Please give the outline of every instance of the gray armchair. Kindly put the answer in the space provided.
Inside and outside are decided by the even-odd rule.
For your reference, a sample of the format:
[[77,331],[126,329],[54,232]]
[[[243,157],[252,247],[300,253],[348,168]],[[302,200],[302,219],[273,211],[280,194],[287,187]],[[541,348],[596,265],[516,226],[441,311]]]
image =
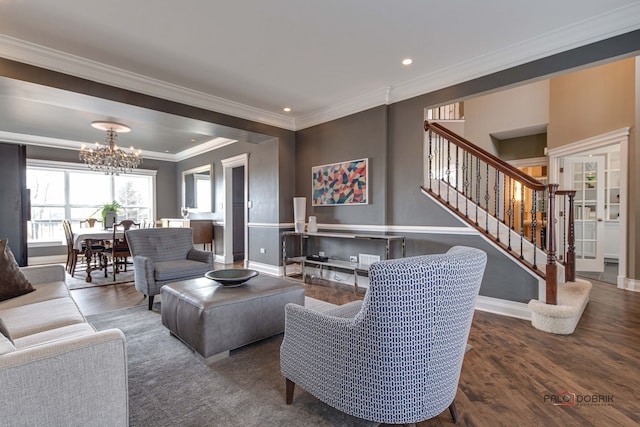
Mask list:
[[190,228],[149,228],[130,230],[126,231],[126,236],[133,259],[136,289],[149,298],[149,310],[152,309],[154,296],[160,293],[162,286],[168,283],[203,276],[206,272],[214,269],[212,252],[204,251],[194,248],[192,237],[194,231]]
[[287,304],[284,338],[281,347],[281,371],[286,380],[286,403],[292,402],[295,383],[326,404],[350,415],[379,423],[394,424],[411,424],[436,416],[448,408],[457,423],[458,415],[455,405],[455,397],[476,301],[486,264],[486,253],[474,248],[454,247],[445,254],[420,256],[374,263],[369,270],[370,286],[364,300],[350,303],[325,312],[317,312],[295,304]]

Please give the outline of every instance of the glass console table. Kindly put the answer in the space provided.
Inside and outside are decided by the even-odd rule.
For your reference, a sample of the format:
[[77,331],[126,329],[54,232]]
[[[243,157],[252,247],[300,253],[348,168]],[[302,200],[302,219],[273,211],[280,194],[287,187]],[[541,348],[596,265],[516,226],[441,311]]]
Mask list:
[[[324,267],[335,268],[353,272],[354,280],[354,292],[358,294],[358,286],[357,281],[358,273],[367,274],[369,269],[369,264],[333,259],[328,259],[325,261],[307,259],[304,249],[304,243],[306,239],[315,238],[352,239],[376,241],[384,242],[385,248],[385,259],[391,259],[391,246],[394,242],[400,245],[401,252],[401,256],[405,257],[405,250],[406,242],[404,236],[387,235],[377,234],[360,234],[333,232],[302,232],[288,231],[282,233],[282,253],[283,273],[286,278],[287,274],[287,263],[297,263],[301,265],[302,275],[302,281],[304,282],[306,277],[305,266],[308,264]],[[287,257],[287,241],[290,236],[298,239],[299,247],[299,256],[291,257]]]

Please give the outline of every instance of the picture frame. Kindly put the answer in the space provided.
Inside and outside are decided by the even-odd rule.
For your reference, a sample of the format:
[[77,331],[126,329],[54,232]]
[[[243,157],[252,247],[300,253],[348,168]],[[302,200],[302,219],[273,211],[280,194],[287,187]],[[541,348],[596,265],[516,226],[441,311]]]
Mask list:
[[368,158],[360,159],[322,165],[312,167],[312,206],[366,205],[369,203],[368,190]]

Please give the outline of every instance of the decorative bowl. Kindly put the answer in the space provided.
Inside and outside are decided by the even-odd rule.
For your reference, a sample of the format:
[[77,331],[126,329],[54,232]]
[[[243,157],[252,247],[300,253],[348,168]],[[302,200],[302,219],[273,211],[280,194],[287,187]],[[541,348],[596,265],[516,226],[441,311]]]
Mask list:
[[257,271],[249,269],[223,269],[219,270],[213,270],[205,273],[205,277],[215,281],[226,287],[239,286],[259,274]]

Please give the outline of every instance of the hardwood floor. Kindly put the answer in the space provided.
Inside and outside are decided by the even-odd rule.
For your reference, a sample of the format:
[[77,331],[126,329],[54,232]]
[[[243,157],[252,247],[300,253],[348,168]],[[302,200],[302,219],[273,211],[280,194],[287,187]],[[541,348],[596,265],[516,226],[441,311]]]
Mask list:
[[[465,357],[456,400],[461,419],[459,426],[637,426],[640,419],[640,317],[640,293],[619,290],[613,285],[593,281],[591,299],[574,334],[569,336],[552,335],[535,329],[527,321],[476,311],[469,339],[473,348]],[[70,291],[85,315],[145,304],[145,299],[130,285],[114,285]],[[351,287],[314,285],[305,285],[308,296],[339,304],[363,297],[354,295]],[[453,425],[448,409],[435,418],[419,423],[420,427]],[[577,404],[573,406],[555,406],[551,400],[565,390],[576,395]]]

